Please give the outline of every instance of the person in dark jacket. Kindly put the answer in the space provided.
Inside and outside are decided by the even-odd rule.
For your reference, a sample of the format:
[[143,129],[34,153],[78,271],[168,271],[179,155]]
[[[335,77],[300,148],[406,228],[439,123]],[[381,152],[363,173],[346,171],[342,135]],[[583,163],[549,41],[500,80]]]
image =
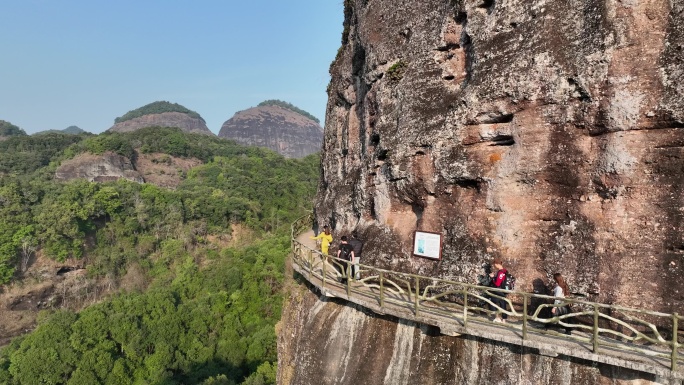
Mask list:
[[359,238],[358,240],[358,235],[354,232],[348,242],[352,246],[354,253],[353,271],[354,271],[353,275],[356,280],[360,279],[360,274],[359,267],[360,259],[363,247],[363,243]]
[[348,236],[341,236],[341,243],[338,248],[337,255],[340,260],[342,271],[340,272],[342,276],[341,283],[346,284],[348,280],[349,264],[354,262],[354,251],[352,246],[348,242]]

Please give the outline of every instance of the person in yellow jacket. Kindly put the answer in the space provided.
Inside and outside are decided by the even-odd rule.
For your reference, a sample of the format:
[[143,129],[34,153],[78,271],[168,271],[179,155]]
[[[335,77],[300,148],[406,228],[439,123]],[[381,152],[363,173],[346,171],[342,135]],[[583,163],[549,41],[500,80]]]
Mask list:
[[317,236],[315,237],[311,237],[311,239],[320,239],[321,241],[321,252],[326,255],[328,254],[329,246],[332,243],[333,239],[330,228],[331,227],[325,226],[324,231]]

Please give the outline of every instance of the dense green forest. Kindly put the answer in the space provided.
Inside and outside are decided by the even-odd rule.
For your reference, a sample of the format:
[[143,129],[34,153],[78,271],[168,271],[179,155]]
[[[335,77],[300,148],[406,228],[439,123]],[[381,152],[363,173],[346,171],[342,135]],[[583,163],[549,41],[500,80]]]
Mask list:
[[194,118],[198,118],[204,121],[198,113],[187,108],[179,104],[166,101],[157,101],[128,112],[122,116],[115,118],[115,123],[119,123],[146,115],[151,114],[160,114],[166,112],[177,112],[184,113]]
[[320,120],[308,112],[299,108],[295,106],[290,103],[283,101],[273,99],[275,100],[267,100],[262,102],[257,105],[260,106],[277,106],[285,108],[297,113],[310,119],[320,124]]
[[[318,175],[318,156],[290,160],[265,149],[240,146],[231,141],[164,128],[151,128],[129,133],[109,133],[96,136],[54,134],[9,139],[0,145],[0,284],[21,279],[22,262],[28,252],[38,250],[45,258],[81,260],[92,280],[101,277],[121,279],[131,267],[142,272],[145,291],[123,292],[80,312],[64,310],[43,312],[37,329],[0,350],[0,384],[255,384],[274,384],[276,371],[275,324],[280,318],[284,261],[289,249],[289,223],[310,209]],[[100,184],[79,180],[63,183],[52,180],[57,163],[83,152],[101,153],[109,150],[134,158],[138,152],[161,152],[180,157],[196,157],[206,163],[188,171],[176,190],[121,180]],[[251,245],[239,247],[212,241],[217,238],[230,239],[231,225],[239,224],[254,234]],[[11,160],[17,158],[36,159],[30,167]]]

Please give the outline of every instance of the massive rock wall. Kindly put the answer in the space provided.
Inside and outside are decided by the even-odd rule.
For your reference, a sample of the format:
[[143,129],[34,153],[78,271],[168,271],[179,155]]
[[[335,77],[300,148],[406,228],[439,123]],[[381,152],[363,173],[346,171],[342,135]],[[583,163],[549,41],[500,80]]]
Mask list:
[[323,133],[319,124],[303,115],[279,106],[260,106],[241,111],[237,113],[223,124],[219,133],[219,137],[230,139],[244,145],[264,147],[275,151],[288,158],[301,158],[320,151]]
[[[322,176],[315,205],[319,223],[332,222],[338,235],[356,229],[367,240],[364,262],[410,272],[473,282],[482,262],[499,255],[518,278],[519,289],[532,291],[532,282],[560,271],[567,277],[572,290],[602,302],[673,312],[684,309],[684,289],[677,285],[684,273],[684,195],[684,98],[684,4],[673,0],[434,0],[412,1],[382,0],[346,0],[343,47],[332,65],[322,158]],[[435,231],[444,235],[443,259],[439,262],[411,257],[414,230]]]

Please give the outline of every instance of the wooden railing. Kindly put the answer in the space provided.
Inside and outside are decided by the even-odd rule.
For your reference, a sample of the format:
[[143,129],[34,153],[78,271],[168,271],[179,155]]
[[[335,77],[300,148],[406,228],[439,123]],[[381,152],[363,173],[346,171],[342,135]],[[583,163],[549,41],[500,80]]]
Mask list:
[[[523,341],[527,339],[530,331],[591,345],[594,354],[600,354],[602,350],[613,350],[643,354],[667,362],[673,376],[684,359],[684,329],[681,325],[684,318],[677,313],[671,314],[592,302],[567,297],[561,305],[554,305],[555,297],[517,291],[511,291],[424,276],[393,271],[362,264],[358,265],[361,278],[356,280],[351,272],[351,264],[307,247],[297,240],[297,236],[311,224],[311,215],[297,220],[292,226],[292,239],[293,261],[300,267],[303,274],[309,281],[318,280],[324,289],[331,286],[342,287],[349,299],[356,296],[377,301],[381,310],[391,306],[402,308],[417,317],[424,313],[444,318],[468,328],[471,321],[490,322],[489,318],[506,313],[513,321],[498,326],[519,330]],[[570,305],[570,312],[559,316],[541,316],[553,307]],[[543,328],[547,326],[570,328],[573,334],[568,335]],[[498,306],[492,298],[500,298],[506,303],[505,308]],[[339,284],[345,278],[346,284]]]

